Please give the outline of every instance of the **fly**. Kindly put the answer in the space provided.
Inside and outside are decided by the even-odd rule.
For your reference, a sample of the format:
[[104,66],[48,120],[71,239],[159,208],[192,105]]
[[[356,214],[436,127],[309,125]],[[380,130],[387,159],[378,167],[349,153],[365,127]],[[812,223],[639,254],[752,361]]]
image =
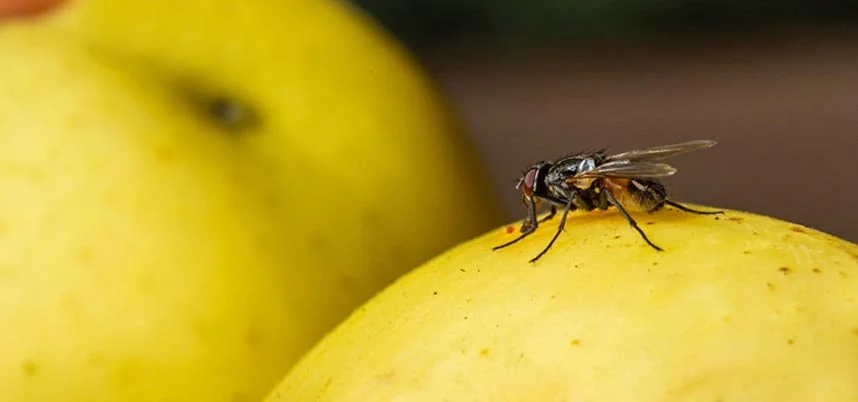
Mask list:
[[[717,142],[708,140],[697,140],[675,144],[658,146],[611,155],[607,155],[604,149],[596,152],[582,153],[566,156],[553,162],[543,161],[531,165],[522,174],[515,188],[522,192],[522,200],[529,212],[522,224],[519,237],[492,249],[496,250],[512,245],[536,231],[539,225],[555,217],[558,207],[563,208],[557,231],[546,247],[529,262],[534,263],[550,249],[564,228],[569,211],[580,209],[586,211],[615,207],[648,245],[658,251],[664,250],[653,243],[630,215],[627,209],[638,209],[648,212],[653,212],[667,205],[689,213],[702,214],[722,214],[724,211],[701,211],[689,208],[669,199],[666,189],[657,179],[675,174],[676,169],[665,163],[655,161],[714,146]],[[537,213],[546,202],[550,205],[550,213],[542,219],[537,219]]]

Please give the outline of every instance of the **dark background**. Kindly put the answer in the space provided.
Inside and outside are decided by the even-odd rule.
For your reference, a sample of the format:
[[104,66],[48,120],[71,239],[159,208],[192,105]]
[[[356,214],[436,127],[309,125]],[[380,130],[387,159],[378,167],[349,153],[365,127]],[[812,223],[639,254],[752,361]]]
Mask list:
[[703,138],[720,141],[717,147],[671,160],[680,172],[665,182],[678,200],[757,212],[807,225],[858,242],[858,168],[858,9],[858,2],[837,1],[633,0],[353,0],[408,46],[446,92],[458,110],[491,173],[497,196],[503,200],[511,220],[524,216],[514,184],[520,171],[529,163],[575,151],[606,147],[611,151]]

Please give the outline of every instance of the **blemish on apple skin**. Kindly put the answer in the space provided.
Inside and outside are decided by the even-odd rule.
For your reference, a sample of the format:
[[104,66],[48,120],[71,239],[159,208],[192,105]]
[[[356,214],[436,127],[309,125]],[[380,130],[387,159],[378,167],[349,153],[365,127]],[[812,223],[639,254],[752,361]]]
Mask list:
[[89,246],[82,246],[77,249],[75,257],[78,262],[86,264],[91,263],[94,259],[94,250]]
[[156,145],[153,149],[153,154],[158,161],[165,164],[175,161],[175,152],[173,148],[167,145],[159,144],[161,145]]
[[104,360],[103,355],[97,352],[90,352],[87,356],[87,363],[93,366],[96,366],[100,365],[103,361]]
[[798,226],[793,225],[788,228],[794,232],[806,234],[808,232],[802,228]]
[[785,275],[788,275],[792,273],[792,269],[791,269],[788,267],[781,267],[777,269],[779,270],[778,271]]
[[250,396],[242,392],[239,391],[235,391],[230,398],[230,402],[247,402],[251,401],[251,400]]
[[37,377],[40,373],[41,369],[39,365],[35,361],[31,359],[27,359],[22,362],[21,366],[21,370],[22,374],[26,377],[32,378]]
[[224,97],[216,97],[209,102],[209,114],[222,125],[230,129],[244,129],[259,125],[260,120],[258,116],[251,107],[236,100]]

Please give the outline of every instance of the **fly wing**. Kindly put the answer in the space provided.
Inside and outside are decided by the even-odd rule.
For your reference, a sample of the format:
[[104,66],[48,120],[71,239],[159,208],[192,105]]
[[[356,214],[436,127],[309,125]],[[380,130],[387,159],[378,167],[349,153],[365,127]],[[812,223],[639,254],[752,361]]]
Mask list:
[[598,166],[594,169],[574,176],[572,179],[592,178],[604,177],[621,178],[627,178],[631,179],[638,178],[659,178],[673,175],[678,170],[667,164],[642,161],[634,162],[630,162],[627,160],[622,160],[606,163]]
[[709,140],[695,140],[681,143],[657,146],[645,149],[628,151],[623,153],[608,156],[604,161],[628,161],[632,162],[637,161],[649,161],[660,160],[697,150],[714,146],[717,142]]

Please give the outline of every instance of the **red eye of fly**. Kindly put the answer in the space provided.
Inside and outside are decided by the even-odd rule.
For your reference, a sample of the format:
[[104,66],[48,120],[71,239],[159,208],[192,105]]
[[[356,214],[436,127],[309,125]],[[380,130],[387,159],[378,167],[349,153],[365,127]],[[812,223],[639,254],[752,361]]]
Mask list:
[[522,188],[523,193],[528,197],[532,197],[537,175],[539,169],[533,168],[528,171],[525,176],[523,181]]

